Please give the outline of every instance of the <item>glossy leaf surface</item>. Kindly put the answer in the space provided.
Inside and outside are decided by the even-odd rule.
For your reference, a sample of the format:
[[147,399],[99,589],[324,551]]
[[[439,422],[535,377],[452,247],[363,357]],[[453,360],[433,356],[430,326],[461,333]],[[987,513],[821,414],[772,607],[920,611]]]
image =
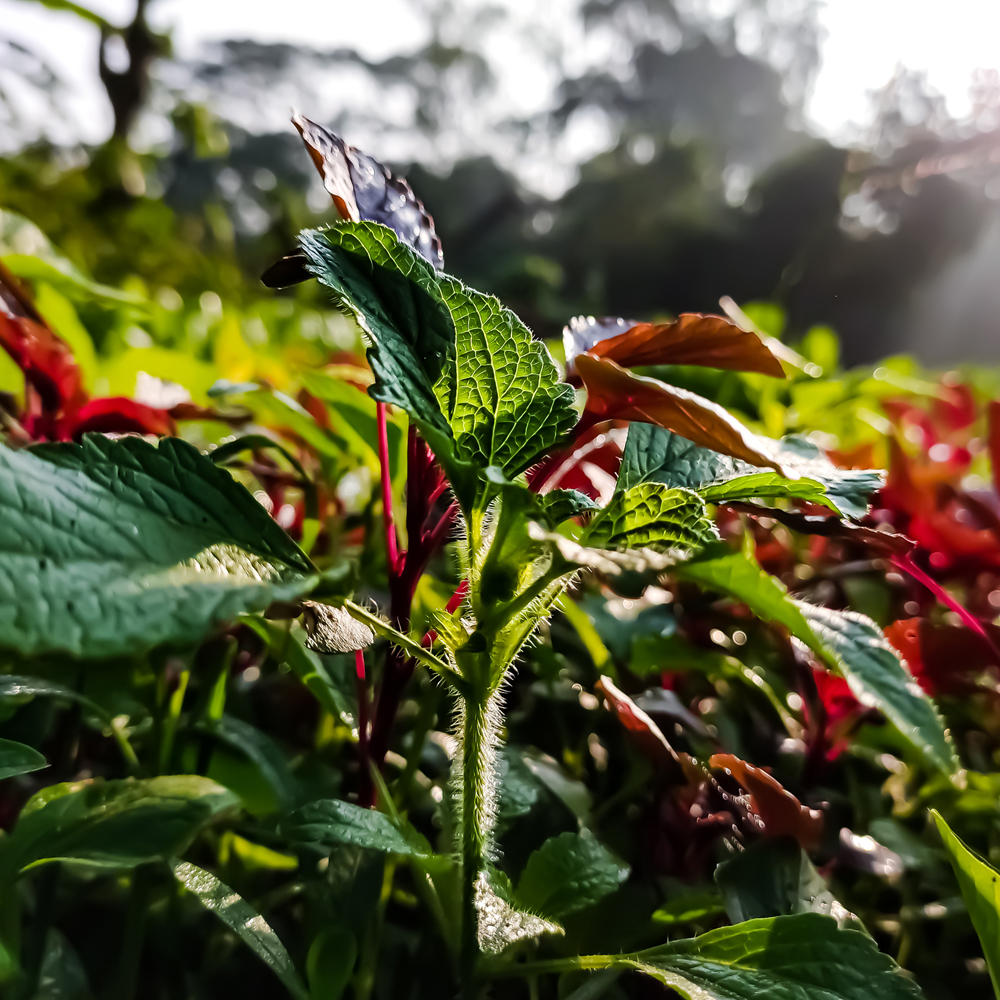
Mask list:
[[350,844],[375,850],[404,855],[426,856],[432,853],[426,841],[410,827],[393,821],[389,816],[371,809],[366,809],[341,800],[326,799],[312,802],[293,813],[282,825],[282,833],[293,840],[305,843],[316,843],[328,848],[340,844]]

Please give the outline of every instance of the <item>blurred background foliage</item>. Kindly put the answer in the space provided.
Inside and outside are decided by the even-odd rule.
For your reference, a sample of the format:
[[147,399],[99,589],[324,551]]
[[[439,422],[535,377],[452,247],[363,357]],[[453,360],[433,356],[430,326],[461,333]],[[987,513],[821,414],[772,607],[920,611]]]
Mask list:
[[[501,297],[544,337],[556,335],[569,314],[613,314],[645,319],[681,311],[717,311],[720,296],[780,304],[793,342],[819,323],[837,330],[848,364],[907,350],[932,363],[996,358],[995,287],[988,264],[1000,239],[994,198],[1000,191],[995,160],[999,82],[987,73],[976,77],[973,116],[956,122],[920,76],[901,69],[873,99],[873,121],[857,150],[843,149],[808,134],[802,108],[819,59],[816,4],[808,0],[779,5],[750,0],[726,5],[649,0],[592,0],[577,7],[560,35],[546,18],[480,2],[414,4],[429,41],[415,49],[374,61],[352,48],[316,49],[235,39],[204,48],[199,58],[172,58],[169,39],[150,28],[145,0],[125,27],[66,2],[46,3],[90,18],[100,30],[100,71],[114,114],[113,136],[97,148],[59,148],[43,141],[16,148],[40,129],[18,117],[26,87],[54,119],[60,110],[59,70],[20,50],[4,69],[19,85],[0,89],[0,114],[7,115],[6,155],[0,161],[0,205],[31,220],[91,278],[115,285],[140,278],[150,298],[190,300],[209,290],[240,309],[267,295],[255,279],[302,227],[329,218],[326,200],[285,119],[289,104],[315,116],[338,93],[332,127],[403,171],[434,215],[453,273]],[[505,20],[512,30],[539,34],[553,100],[545,112],[518,118],[500,92]]]

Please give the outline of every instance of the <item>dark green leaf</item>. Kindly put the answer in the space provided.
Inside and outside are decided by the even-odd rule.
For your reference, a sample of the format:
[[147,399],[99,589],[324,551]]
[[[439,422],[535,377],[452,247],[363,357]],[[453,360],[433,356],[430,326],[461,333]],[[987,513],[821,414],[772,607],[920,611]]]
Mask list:
[[615,493],[607,507],[593,518],[581,538],[582,544],[605,549],[651,548],[656,551],[691,550],[718,539],[718,534],[702,500],[697,494],[685,489],[669,489],[657,483],[645,483]]
[[556,919],[591,905],[617,889],[628,874],[628,867],[619,863],[598,841],[569,831],[548,840],[532,854],[520,879],[517,890],[517,902],[528,910]]
[[369,392],[375,399],[401,407],[425,430],[434,429],[447,437],[449,427],[435,393],[443,391],[449,398],[454,391],[455,326],[443,299],[433,267],[407,245],[400,242],[390,228],[372,222],[338,224],[326,230],[301,233],[300,240],[310,270],[333,292],[338,303],[354,315],[373,341],[367,356],[377,380]]
[[425,839],[410,826],[397,822],[385,814],[340,800],[328,799],[310,803],[293,813],[281,826],[283,835],[296,842],[321,844],[326,849],[343,843],[389,853],[426,857],[432,853]]
[[261,776],[274,793],[276,803],[282,811],[286,811],[293,806],[297,797],[297,781],[280,749],[268,735],[250,724],[232,716],[224,715],[220,720],[205,727],[206,731],[246,756],[257,768]]
[[46,445],[29,452],[0,449],[0,644],[28,655],[60,651],[91,657],[135,654],[164,642],[191,644],[243,611],[262,609],[274,600],[295,598],[312,586],[315,570],[307,558],[245,489],[184,441],[167,437],[156,447],[136,437],[115,440],[89,434],[82,445]]
[[24,807],[12,835],[0,844],[0,880],[7,881],[25,868],[46,860],[69,859],[116,867],[127,867],[179,853],[207,823],[239,807],[234,794],[211,780],[195,775],[179,775],[140,780],[79,782],[58,784],[41,790]]
[[857,930],[841,930],[833,918],[811,913],[753,920],[711,931],[694,938],[683,939],[621,959],[616,965],[635,968],[663,983],[688,1000],[818,1000],[913,1000],[921,995],[916,985],[900,974],[893,960],[880,952],[872,938]]
[[754,498],[796,498],[829,506],[845,516],[862,518],[868,509],[868,496],[883,485],[883,474],[875,470],[841,470],[827,460],[818,446],[801,437],[788,437],[772,443],[775,454],[784,470],[799,472],[800,478],[792,479],[695,444],[664,428],[650,424],[634,422],[630,425],[618,480],[618,489],[626,489],[639,483],[650,481],[697,490],[707,502],[718,503]]
[[588,496],[576,490],[557,489],[538,497],[543,514],[552,525],[557,525],[571,518],[598,511],[601,507]]
[[937,810],[931,810],[932,815],[950,860],[964,900],[981,945],[996,995],[1000,997],[1000,871],[969,849],[951,829]]
[[187,862],[173,861],[172,866],[175,877],[208,910],[213,913],[251,948],[274,972],[296,1000],[308,1000],[309,995],[285,947],[266,921],[241,897],[211,873]]
[[[338,673],[336,669],[339,657],[331,656],[324,660],[319,654],[309,649],[298,632],[262,618],[247,616],[243,621],[267,642],[272,654],[278,662],[287,664],[313,694],[327,712],[342,719],[345,724],[353,730],[356,726],[357,704],[353,662],[349,664],[349,671]],[[350,676],[341,676],[349,672]]]
[[950,775],[957,774],[960,766],[949,734],[933,702],[915,681],[881,631],[869,618],[852,611],[837,611],[798,602],[798,606],[822,648],[834,659],[837,671],[845,678],[855,697],[864,705],[877,708],[884,713],[911,745],[921,754],[928,765]]
[[46,759],[43,755],[33,748],[17,742],[4,739],[0,739],[0,779],[9,777],[42,769],[48,766]]

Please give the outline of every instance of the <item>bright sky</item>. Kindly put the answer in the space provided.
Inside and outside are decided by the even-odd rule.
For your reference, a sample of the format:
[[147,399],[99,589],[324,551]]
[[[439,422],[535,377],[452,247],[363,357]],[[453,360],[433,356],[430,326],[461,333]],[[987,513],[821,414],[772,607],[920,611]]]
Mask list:
[[[866,121],[869,92],[885,84],[898,64],[928,72],[930,83],[945,95],[951,112],[960,116],[968,107],[967,92],[971,72],[977,68],[1000,68],[1000,0],[826,0],[820,17],[825,33],[822,48],[822,66],[807,110],[815,128],[833,138],[845,138]],[[415,47],[422,39],[422,22],[407,0],[281,0],[280,4],[218,0],[159,0],[152,9],[157,26],[172,26],[176,49],[180,55],[192,54],[201,42],[233,37],[304,43],[316,47],[355,45],[372,58]],[[66,123],[53,127],[49,134],[95,141],[105,137],[110,127],[110,114],[96,75],[96,29],[68,14],[49,10],[26,0],[0,0],[0,35],[12,38],[45,55],[69,84],[71,113]],[[511,70],[503,82],[510,105],[526,110],[546,96],[545,80],[514,52],[500,62]],[[557,29],[561,18],[568,26],[576,0],[502,0],[524,26],[540,16]],[[124,22],[134,0],[91,0],[90,5],[114,22]]]

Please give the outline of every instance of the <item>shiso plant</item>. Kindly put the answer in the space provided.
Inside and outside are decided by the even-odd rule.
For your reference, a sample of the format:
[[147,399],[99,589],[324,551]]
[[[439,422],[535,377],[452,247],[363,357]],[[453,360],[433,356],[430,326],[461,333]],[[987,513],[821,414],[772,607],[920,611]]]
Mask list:
[[[746,762],[662,688],[673,732],[637,702],[579,598],[598,585],[643,605],[650,620],[670,604],[688,609],[692,638],[700,615],[736,608],[740,639],[781,662],[820,713],[822,684],[842,684],[841,699],[888,721],[886,742],[944,795],[959,794],[967,778],[937,707],[871,617],[794,596],[754,553],[760,524],[854,547],[920,575],[909,537],[868,523],[870,497],[885,484],[882,472],[837,467],[809,437],[766,438],[702,395],[633,369],[691,365],[780,379],[801,358],[745,323],[692,313],[662,324],[582,317],[568,325],[561,366],[509,308],[448,275],[431,219],[403,180],[316,123],[295,118],[341,221],[300,235],[298,248],[263,276],[272,288],[316,279],[364,333],[369,369],[304,377],[310,392],[355,414],[322,437],[288,401],[304,441],[353,441],[375,459],[380,488],[366,514],[364,560],[382,560],[384,605],[338,539],[349,520],[278,438],[251,429],[205,453],[170,433],[179,419],[247,423],[225,406],[263,388],[217,385],[218,410],[170,412],[125,400],[91,399],[73,380],[72,358],[13,277],[2,273],[1,340],[26,373],[26,411],[0,454],[0,643],[10,656],[0,693],[14,720],[42,698],[75,705],[65,744],[53,760],[14,738],[0,742],[0,776],[31,775],[50,765],[61,780],[35,792],[0,845],[0,981],[11,996],[32,1000],[68,951],[56,923],[63,877],[94,885],[111,876],[127,884],[127,918],[118,963],[104,974],[108,996],[200,996],[181,975],[155,984],[141,979],[145,925],[195,899],[267,962],[295,998],[333,999],[342,995],[619,996],[634,972],[691,999],[917,997],[919,991],[829,889],[811,862],[825,840],[824,811],[801,803],[768,771]],[[618,891],[630,871],[584,821],[545,840],[511,882],[497,831],[531,809],[541,783],[586,815],[552,759],[503,754],[507,704],[521,661],[534,659],[554,686],[560,656],[540,641],[556,611],[597,669],[592,706],[605,704],[646,762],[628,781],[653,781],[679,844],[677,874],[700,872],[710,851],[729,844],[714,893],[676,894],[623,952],[581,950],[577,916]],[[294,779],[274,743],[230,709],[244,697],[233,674],[270,659],[296,678],[355,756],[341,796],[319,780]],[[829,732],[777,670],[711,651],[659,622],[632,647],[631,675],[699,672],[720,685],[743,684],[817,767],[830,747]],[[305,936],[289,950],[259,912],[209,869],[234,851],[256,868],[299,868],[311,882]],[[434,971],[434,994],[378,978],[386,908],[398,897],[432,921],[444,960]],[[440,700],[453,722],[436,744],[450,759],[448,781],[436,785],[437,844],[407,813]],[[212,766],[217,744],[244,753],[276,796],[269,822],[238,826],[249,799],[239,768]],[[301,490],[297,543],[229,470],[253,472],[271,491]],[[101,779],[74,768],[82,720],[92,719],[118,755],[99,754]],[[429,678],[417,721],[408,720],[409,758],[392,749],[405,690]],[[983,865],[939,820],[958,865]],[[103,670],[103,697],[91,697],[84,673]],[[753,883],[756,868],[776,873],[773,892]],[[449,592],[429,600],[431,565]],[[374,678],[371,650],[377,638],[385,650]]]

